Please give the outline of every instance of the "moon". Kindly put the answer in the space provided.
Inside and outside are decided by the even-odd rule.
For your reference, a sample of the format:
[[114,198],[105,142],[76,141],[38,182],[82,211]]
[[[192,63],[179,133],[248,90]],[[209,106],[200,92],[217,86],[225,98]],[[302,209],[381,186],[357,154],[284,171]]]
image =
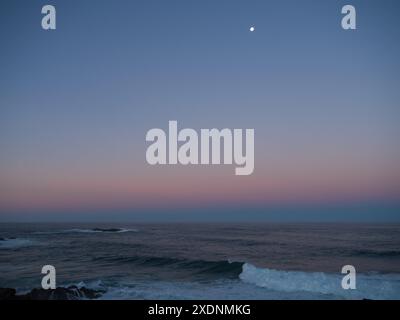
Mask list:
[[254,32],[255,31],[255,27],[253,26],[252,25],[249,29],[250,32]]

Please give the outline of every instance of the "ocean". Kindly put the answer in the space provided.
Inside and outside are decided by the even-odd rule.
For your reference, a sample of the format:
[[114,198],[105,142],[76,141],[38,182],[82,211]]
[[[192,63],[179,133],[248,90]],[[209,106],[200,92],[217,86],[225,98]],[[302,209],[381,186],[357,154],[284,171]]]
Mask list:
[[[43,265],[53,265],[56,269],[57,286],[76,285],[106,291],[99,299],[400,299],[400,225],[338,224],[278,224],[274,223],[246,224],[178,224],[115,224],[93,223],[14,224],[2,223],[0,227],[0,287],[16,288],[20,294],[41,286]],[[357,270],[355,290],[345,290],[341,288],[342,268],[346,265],[353,265]]]

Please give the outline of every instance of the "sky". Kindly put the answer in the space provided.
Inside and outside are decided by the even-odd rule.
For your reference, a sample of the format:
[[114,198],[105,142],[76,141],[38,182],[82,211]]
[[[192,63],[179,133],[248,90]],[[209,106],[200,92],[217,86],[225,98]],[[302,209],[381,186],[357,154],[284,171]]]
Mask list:
[[[136,220],[145,221],[265,221],[400,221],[399,121],[400,117],[400,26],[398,1],[310,1],[151,0],[147,1],[39,1],[1,0],[0,5],[0,221]],[[251,176],[234,176],[234,165],[192,166],[150,166],[146,161],[146,132],[153,128],[167,129],[169,120],[178,120],[178,128],[232,128],[253,128],[255,132],[255,170]],[[57,30],[44,31],[41,27],[41,7],[47,4],[53,4],[57,11]],[[350,2],[357,9],[357,30],[343,30],[341,8]]]

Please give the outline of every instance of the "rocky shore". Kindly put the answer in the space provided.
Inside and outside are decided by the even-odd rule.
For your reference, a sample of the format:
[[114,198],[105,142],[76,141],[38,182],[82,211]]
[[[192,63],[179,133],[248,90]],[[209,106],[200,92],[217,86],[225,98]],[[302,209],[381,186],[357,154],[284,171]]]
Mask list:
[[0,288],[0,300],[71,300],[92,299],[96,299],[102,296],[105,291],[101,290],[96,290],[90,289],[83,287],[79,288],[76,286],[70,286],[65,288],[63,287],[58,287],[55,289],[51,289],[47,290],[43,289],[38,289],[36,288],[25,294],[17,294],[15,289],[11,288]]

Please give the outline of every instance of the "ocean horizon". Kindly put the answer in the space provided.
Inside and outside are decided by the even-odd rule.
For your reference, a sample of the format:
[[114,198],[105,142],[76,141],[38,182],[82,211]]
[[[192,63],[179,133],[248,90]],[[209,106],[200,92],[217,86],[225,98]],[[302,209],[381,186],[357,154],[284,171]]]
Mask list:
[[[41,287],[41,270],[44,265],[53,265],[57,272],[57,287],[74,286],[103,292],[99,299],[200,299],[205,300],[224,299],[283,300],[312,299],[400,299],[400,224],[336,223],[127,223],[0,223],[0,288],[15,288],[20,295]],[[345,291],[341,286],[343,275],[341,271],[344,265],[353,265],[357,272],[357,289]]]

